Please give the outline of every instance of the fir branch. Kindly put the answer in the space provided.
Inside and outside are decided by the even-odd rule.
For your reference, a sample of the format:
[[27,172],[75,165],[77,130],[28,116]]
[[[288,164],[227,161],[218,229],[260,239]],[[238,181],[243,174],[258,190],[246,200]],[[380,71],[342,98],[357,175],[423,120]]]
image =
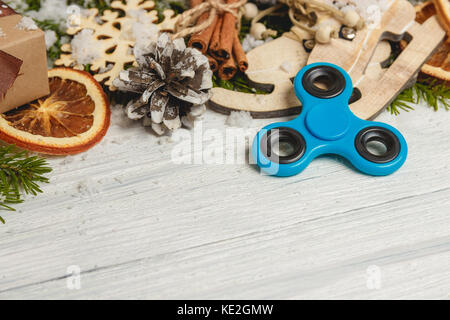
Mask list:
[[415,109],[409,104],[417,104],[421,102],[425,102],[436,111],[438,110],[441,105],[446,111],[450,110],[450,88],[443,84],[436,84],[436,80],[434,80],[429,83],[418,82],[412,87],[403,91],[392,103],[388,108],[388,110],[391,114],[396,115],[400,114],[401,110],[408,112]]
[[[30,194],[35,196],[39,193],[43,193],[38,183],[47,183],[50,181],[44,175],[52,171],[45,159],[40,158],[36,156],[30,156],[24,151],[20,151],[12,146],[0,146],[0,208],[12,211],[16,211],[11,205],[17,204],[23,202],[23,195]],[[4,219],[0,217],[0,222],[5,223]]]
[[400,93],[397,97],[388,108],[388,111],[392,113],[391,114],[395,115],[399,115],[401,110],[408,112],[415,109],[407,103],[412,103],[416,104],[419,102],[415,100],[414,91],[413,87],[407,89]]
[[228,90],[247,93],[260,94],[269,94],[271,91],[265,91],[261,89],[253,87],[247,76],[241,72],[237,72],[233,78],[229,80],[223,80],[219,78],[215,75],[213,75],[213,87],[220,87]]
[[158,0],[160,1],[155,1],[155,8],[154,8],[158,13],[158,17],[159,21],[163,20],[164,16],[163,14],[164,10],[170,9],[174,11],[177,15],[183,12],[188,9],[186,2],[182,1],[170,0]]

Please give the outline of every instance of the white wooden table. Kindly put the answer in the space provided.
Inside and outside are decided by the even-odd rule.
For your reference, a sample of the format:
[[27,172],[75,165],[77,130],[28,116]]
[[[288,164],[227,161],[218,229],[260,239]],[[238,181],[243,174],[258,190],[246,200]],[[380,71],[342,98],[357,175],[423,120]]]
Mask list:
[[[379,298],[426,298],[449,299],[450,290],[450,112],[436,112],[418,105],[415,111],[395,117],[385,112],[377,119],[390,123],[402,131],[409,144],[409,157],[404,167],[392,176],[376,178],[360,174],[341,161],[331,158],[319,158],[301,175],[284,179],[262,176],[250,165],[179,165],[171,162],[171,153],[175,144],[157,138],[138,125],[118,126],[121,115],[115,112],[112,126],[105,140],[87,153],[67,158],[53,158],[49,160],[54,168],[49,185],[44,186],[44,195],[26,201],[16,213],[1,212],[8,224],[0,227],[0,299],[45,298],[89,299],[112,298],[230,299]],[[226,117],[209,111],[204,118],[203,127],[224,130]],[[253,125],[261,127],[272,120],[257,120]],[[81,272],[80,278],[76,277],[77,267]]]

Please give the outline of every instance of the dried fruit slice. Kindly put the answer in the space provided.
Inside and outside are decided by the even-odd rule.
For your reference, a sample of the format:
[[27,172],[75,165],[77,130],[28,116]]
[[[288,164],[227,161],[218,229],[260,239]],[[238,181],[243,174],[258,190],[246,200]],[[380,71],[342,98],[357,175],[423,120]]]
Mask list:
[[[444,81],[450,81],[450,39],[448,34],[444,42],[422,68],[421,71],[428,75]],[[448,11],[448,7],[447,10],[442,9],[446,6],[450,7],[448,0],[434,0],[423,3],[416,6],[416,21],[422,23],[437,13],[436,6],[437,4],[439,8],[439,18],[441,22],[447,21],[442,26],[450,25],[450,17],[448,14],[442,15]]]
[[449,36],[450,34],[450,4],[448,0],[433,0],[433,3],[436,10],[439,21],[446,31]]
[[8,112],[0,116],[0,139],[25,149],[46,154],[61,155],[76,154],[87,150],[100,141],[105,135],[110,123],[110,114],[109,103],[101,87],[95,79],[88,73],[67,68],[57,68],[49,71],[50,95],[38,100]]

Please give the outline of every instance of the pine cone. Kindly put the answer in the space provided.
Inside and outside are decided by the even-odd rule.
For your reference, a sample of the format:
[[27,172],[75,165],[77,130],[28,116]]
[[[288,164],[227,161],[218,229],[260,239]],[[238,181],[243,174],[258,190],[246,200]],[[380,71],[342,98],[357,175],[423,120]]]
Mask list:
[[126,112],[129,118],[135,120],[143,119],[144,125],[150,126],[159,134],[165,133],[167,129],[174,130],[181,127],[182,123],[181,118],[187,116],[190,112],[192,107],[204,105],[210,98],[210,90],[212,86],[212,74],[207,57],[195,49],[186,47],[183,39],[170,40],[169,35],[165,33],[160,35],[156,43],[151,43],[142,54],[135,53],[139,67],[122,71],[117,79],[113,83],[119,90],[137,93],[141,95],[139,99],[131,101],[126,108]]

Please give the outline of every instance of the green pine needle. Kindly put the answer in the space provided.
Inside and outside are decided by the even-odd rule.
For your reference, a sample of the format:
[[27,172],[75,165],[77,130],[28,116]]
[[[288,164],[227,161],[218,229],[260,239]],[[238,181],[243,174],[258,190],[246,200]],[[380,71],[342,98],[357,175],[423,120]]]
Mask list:
[[[11,205],[17,204],[23,202],[23,195],[30,194],[35,196],[43,191],[39,188],[39,183],[47,183],[50,181],[44,175],[52,171],[45,159],[40,158],[36,156],[29,156],[27,152],[18,150],[13,146],[0,146],[0,208],[7,210],[16,211]],[[4,219],[0,216],[0,223],[5,223]]]
[[435,80],[428,83],[424,83],[418,82],[412,87],[403,91],[392,103],[388,108],[389,112],[394,115],[398,115],[402,110],[408,112],[415,109],[409,104],[417,104],[422,101],[426,102],[431,107],[436,111],[437,111],[441,105],[446,111],[450,110],[450,88],[443,84],[436,84]]
[[219,78],[215,75],[213,75],[213,87],[220,87],[228,90],[246,93],[259,94],[267,94],[271,92],[260,89],[253,87],[246,75],[238,71],[233,78],[229,80],[223,80]]

